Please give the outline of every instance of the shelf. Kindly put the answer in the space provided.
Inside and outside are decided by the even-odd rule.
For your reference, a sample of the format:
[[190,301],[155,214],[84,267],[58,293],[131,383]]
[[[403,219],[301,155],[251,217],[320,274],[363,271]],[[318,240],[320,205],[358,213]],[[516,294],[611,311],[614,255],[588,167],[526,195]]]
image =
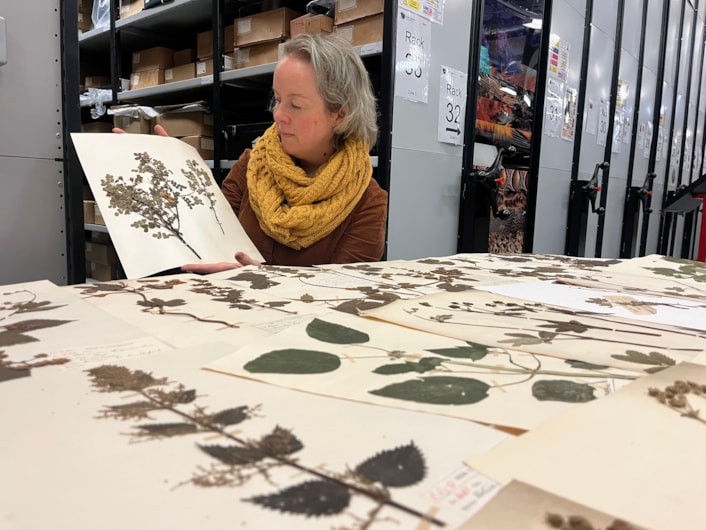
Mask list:
[[[192,34],[200,28],[204,31],[212,28],[212,0],[175,0],[157,7],[145,10],[124,19],[116,20],[116,31],[120,31],[123,46],[129,51],[134,51],[143,46],[146,40],[160,41],[165,45],[171,41],[179,41],[185,35]],[[231,24],[236,15],[238,5],[244,5],[245,2],[234,0],[227,1],[225,7],[224,20],[225,25]]]
[[205,87],[211,87],[213,83],[213,75],[207,76],[168,83],[140,89],[122,91],[117,94],[117,99],[121,101],[131,101],[140,99],[160,97],[165,95],[185,92],[196,91]]
[[79,34],[78,38],[79,44],[79,48],[81,51],[108,52],[110,44],[110,31],[108,27],[97,29],[95,28],[83,33]]
[[108,228],[104,225],[96,225],[98,224],[85,223],[84,226],[84,230],[89,231],[93,231],[97,232],[108,233]]

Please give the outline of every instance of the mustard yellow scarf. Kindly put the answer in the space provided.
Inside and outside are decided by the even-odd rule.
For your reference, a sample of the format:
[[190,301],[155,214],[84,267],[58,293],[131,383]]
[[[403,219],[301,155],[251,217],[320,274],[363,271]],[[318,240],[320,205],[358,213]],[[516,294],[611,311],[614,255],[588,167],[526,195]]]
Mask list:
[[372,167],[367,147],[362,140],[348,139],[329,161],[318,169],[314,177],[309,177],[282,148],[277,128],[274,123],[264,134],[252,150],[247,171],[247,181],[251,205],[263,231],[278,242],[296,250],[309,247],[335,230],[351,212],[367,189],[372,173]]

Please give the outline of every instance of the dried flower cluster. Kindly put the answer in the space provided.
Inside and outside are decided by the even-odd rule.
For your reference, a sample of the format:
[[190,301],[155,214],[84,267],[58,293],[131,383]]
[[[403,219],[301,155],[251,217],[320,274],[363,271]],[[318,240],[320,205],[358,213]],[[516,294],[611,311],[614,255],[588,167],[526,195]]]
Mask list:
[[673,384],[668,386],[663,390],[656,388],[650,388],[647,393],[656,399],[661,403],[678,412],[684,417],[691,418],[706,424],[706,420],[700,417],[699,409],[695,409],[689,401],[687,396],[700,396],[706,399],[706,384],[701,384],[690,381],[683,381],[677,380]]
[[574,515],[565,517],[559,514],[550,513],[546,517],[547,524],[552,528],[563,530],[638,530],[634,526],[627,522],[619,519],[615,520],[604,529],[594,526],[586,517]]

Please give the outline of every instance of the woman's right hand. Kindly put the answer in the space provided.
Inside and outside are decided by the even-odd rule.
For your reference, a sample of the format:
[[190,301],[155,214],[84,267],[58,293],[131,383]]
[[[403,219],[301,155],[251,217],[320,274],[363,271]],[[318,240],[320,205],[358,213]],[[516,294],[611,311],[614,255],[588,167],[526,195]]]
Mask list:
[[[159,136],[168,137],[169,135],[162,125],[155,125],[154,129],[154,133]],[[120,128],[116,127],[112,129],[112,132],[118,134],[126,134],[126,131]]]
[[260,266],[260,262],[252,258],[243,252],[239,251],[235,255],[236,262],[197,263],[187,264],[182,266],[181,269],[184,272],[190,272],[200,274],[210,274],[239,268],[248,265]]

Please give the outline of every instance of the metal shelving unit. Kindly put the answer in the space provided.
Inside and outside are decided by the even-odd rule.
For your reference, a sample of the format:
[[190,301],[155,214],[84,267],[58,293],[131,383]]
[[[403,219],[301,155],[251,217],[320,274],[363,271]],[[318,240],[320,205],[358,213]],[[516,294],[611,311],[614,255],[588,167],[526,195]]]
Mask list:
[[[258,0],[174,0],[161,6],[143,11],[124,19],[119,19],[118,0],[111,0],[111,24],[108,28],[93,29],[78,36],[65,35],[64,39],[76,46],[78,54],[99,55],[109,57],[111,67],[112,89],[110,96],[102,97],[100,102],[106,105],[132,103],[153,106],[203,100],[211,104],[214,114],[214,130],[224,130],[223,112],[228,99],[222,95],[223,91],[244,91],[260,98],[269,92],[276,63],[272,63],[225,71],[219,70],[212,75],[133,90],[121,90],[121,86],[127,76],[128,60],[133,52],[159,45],[180,49],[193,47],[196,33],[214,28],[214,58],[223,55],[223,26],[230,24],[240,13],[241,9],[258,4]],[[234,162],[225,158],[225,141],[223,135],[215,135],[214,160],[205,161],[218,177],[221,171],[230,168]],[[362,58],[380,56],[383,51],[383,42],[378,42],[357,47]],[[84,224],[84,231],[108,232],[104,225]],[[79,110],[91,106],[91,102],[86,96],[79,96]],[[72,179],[84,179],[80,169],[73,169]],[[78,64],[69,73],[78,77]],[[378,156],[373,158],[374,167],[378,167]],[[74,262],[81,256],[75,251]],[[302,0],[302,12],[307,2]]]

